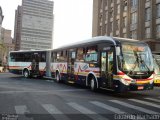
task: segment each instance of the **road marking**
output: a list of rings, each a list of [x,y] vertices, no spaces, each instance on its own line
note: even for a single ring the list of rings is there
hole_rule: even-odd
[[[62,92],[81,92],[82,90],[82,92],[87,90],[83,89],[67,89],[53,90],[55,91],[49,90],[44,91],[34,90],[27,90],[29,89],[26,90],[22,89],[22,90],[8,91],[0,91],[0,94],[7,94],[20,93],[31,93],[29,92],[34,93],[49,93]]]
[[[118,114],[122,114],[127,113],[119,109],[105,104],[97,101],[91,101],[91,103],[97,106],[108,110]]]
[[[159,114],[159,113],[154,111],[143,108],[138,106],[132,105],[128,103],[116,100],[109,100],[109,101],[119,104],[123,106],[137,110],[143,112],[150,114]]]
[[[47,110],[47,112],[49,112],[51,114],[64,114],[54,106],[51,104],[44,104],[42,105],[45,110]]]
[[[15,106],[16,115],[17,113],[18,115],[18,119],[22,120],[20,119],[29,120],[33,120],[33,118],[31,117],[29,118],[24,115],[29,114],[30,114],[30,113],[26,106],[24,105],[18,105],[20,106]]]
[[[84,114],[94,120],[108,120],[108,119],[100,115],[93,111],[91,111],[91,110],[76,103],[72,102],[66,104],[68,104],[68,105],[75,109],[83,114]]]
[[[159,99],[149,98],[143,98],[149,100],[156,102],[160,102],[160,100]]]
[[[62,112],[53,105],[51,104],[42,104],[42,107],[49,113],[57,120],[69,120],[69,118],[65,115],[64,114],[63,112]]]
[[[136,102],[150,106],[158,108],[160,108],[160,105],[155,104],[153,103],[140,100],[136,99],[128,99],[128,100]]]
[[[26,114],[27,113],[28,115],[29,111],[25,105],[21,105],[19,106],[15,106],[16,113],[19,114]]]

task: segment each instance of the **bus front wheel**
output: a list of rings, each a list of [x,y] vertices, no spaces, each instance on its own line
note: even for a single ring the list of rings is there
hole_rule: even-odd
[[[24,70],[23,72],[23,76],[26,78],[29,78],[29,71],[28,70]]]

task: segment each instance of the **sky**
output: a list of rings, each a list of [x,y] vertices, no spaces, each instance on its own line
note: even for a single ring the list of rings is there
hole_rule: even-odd
[[[54,22],[53,37],[53,46],[54,48],[78,41],[79,41],[91,38],[92,34],[92,14],[93,0],[51,0],[54,1],[54,8],[53,12],[54,16]],[[0,5],[2,9],[4,17],[2,24],[2,27],[12,30],[12,36],[13,38],[14,30],[15,10],[16,10],[18,5],[21,5],[22,1],[23,0],[0,0]]]

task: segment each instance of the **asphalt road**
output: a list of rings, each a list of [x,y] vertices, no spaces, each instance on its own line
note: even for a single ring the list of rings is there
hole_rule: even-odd
[[[150,120],[155,119],[160,119],[160,87],[155,87],[154,90],[148,91],[143,91],[129,92],[121,94],[116,94],[109,91],[101,90],[97,92],[93,92],[86,88],[80,86],[68,85],[61,83],[57,83],[52,80],[34,78],[30,79],[27,79],[20,76],[8,73],[0,73],[0,119],[5,120],[103,120],[112,119],[110,120],[117,119],[146,119]]]

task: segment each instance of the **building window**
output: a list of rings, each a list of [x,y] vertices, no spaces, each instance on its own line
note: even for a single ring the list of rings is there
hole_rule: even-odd
[[[101,13],[100,15],[100,22],[104,21],[103,20],[103,17]]]
[[[137,6],[138,2],[138,0],[131,0],[131,7],[133,7]]]
[[[126,38],[127,38],[127,34],[125,33],[123,33],[123,37]]]
[[[110,32],[114,31],[113,30],[113,22],[110,22]]]
[[[131,32],[131,38],[133,39],[137,39],[137,34],[136,30],[132,31]]]
[[[151,8],[149,7],[150,8],[146,8],[145,11],[145,21],[149,21],[151,18]]]
[[[109,1],[105,0],[104,0],[104,4],[106,7],[108,3],[107,2]]]
[[[151,36],[151,29],[148,27],[149,28],[145,28],[145,38],[150,38]]]
[[[105,12],[106,22],[108,19],[108,11]]]
[[[113,8],[111,8],[110,15],[111,17],[115,16],[113,14]]]
[[[100,26],[100,35],[102,35],[102,26]]]
[[[107,36],[107,24],[105,24],[105,30]]]
[[[156,6],[157,18],[159,18],[160,16],[160,4],[157,4]]]
[[[160,24],[158,24],[156,28],[156,37],[159,38],[160,38]]]
[[[137,23],[137,12],[133,12],[135,13],[131,13],[131,24],[133,24]]]
[[[123,0],[123,10],[126,11],[127,11],[127,0]]]
[[[120,5],[118,3],[117,8],[117,14],[120,14]]]
[[[123,17],[123,27],[125,28],[127,25],[127,17]]]
[[[99,1],[101,2],[101,9],[103,9],[103,0]]]
[[[119,30],[120,22],[119,18],[116,22],[116,29]]]

